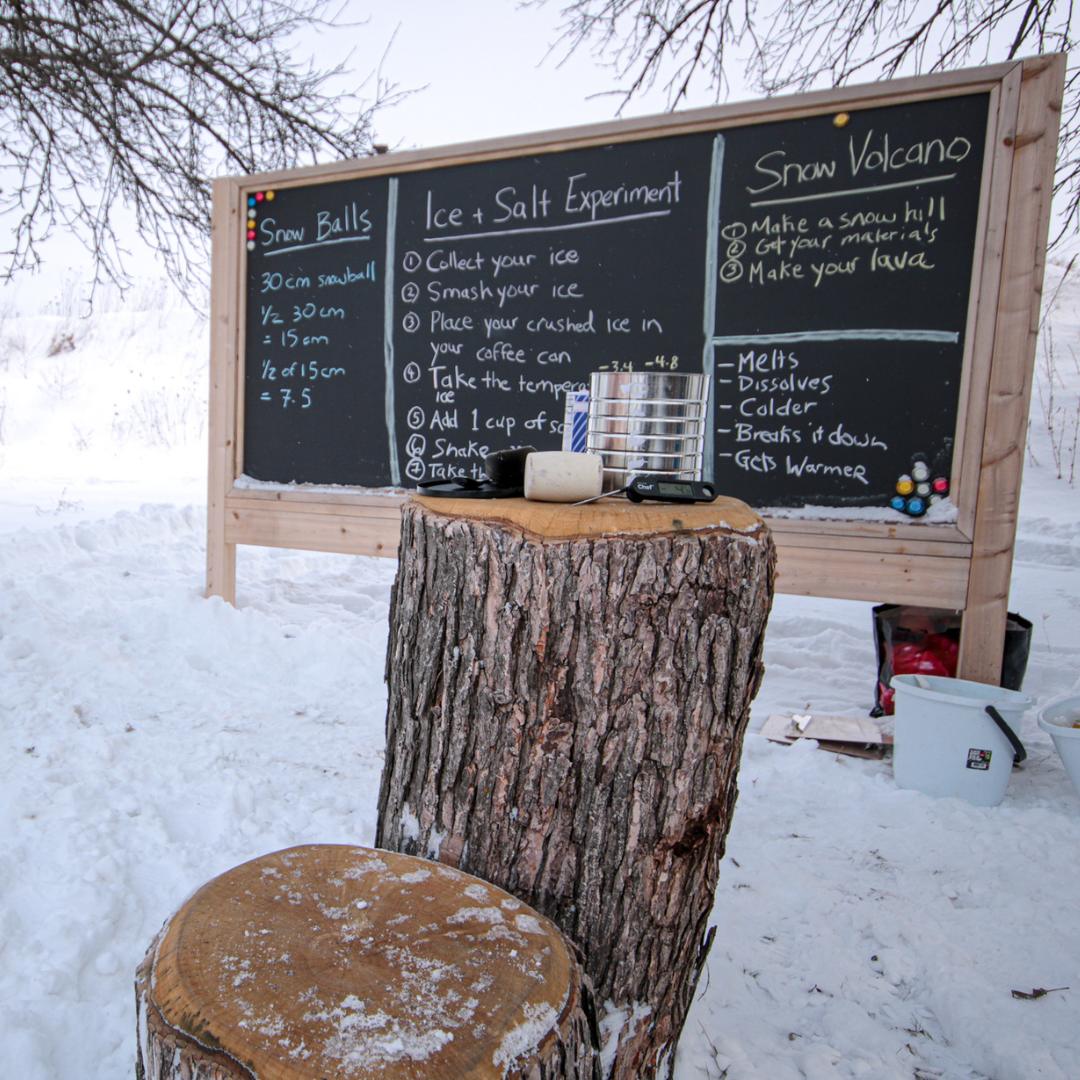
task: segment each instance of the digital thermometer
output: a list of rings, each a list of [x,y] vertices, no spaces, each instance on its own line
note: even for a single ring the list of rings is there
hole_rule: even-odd
[[[635,476],[624,489],[628,500],[638,503],[646,500],[684,504],[715,501],[716,493],[712,484],[706,482],[671,479],[655,476]]]
[[[631,502],[640,503],[647,500],[670,503],[685,504],[712,502],[717,497],[713,484],[705,482],[670,479],[662,476],[640,475],[635,477],[624,487],[572,504],[580,506],[613,496],[624,494]]]

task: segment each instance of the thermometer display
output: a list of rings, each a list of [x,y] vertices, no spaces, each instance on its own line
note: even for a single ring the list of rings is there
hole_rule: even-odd
[[[713,502],[717,493],[711,484],[698,481],[682,481],[650,476],[639,476],[634,478],[626,488],[627,498],[635,503],[648,500],[677,503]]]

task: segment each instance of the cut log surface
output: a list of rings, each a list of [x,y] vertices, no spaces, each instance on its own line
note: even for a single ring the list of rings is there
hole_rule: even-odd
[[[420,497],[412,498],[406,506],[447,518],[516,528],[532,538],[545,541],[578,540],[603,537],[662,536],[696,531],[759,536],[767,533],[762,519],[744,503],[738,500],[721,497],[710,503],[685,504],[635,503],[619,498],[612,498],[581,506],[570,504],[544,503],[520,498],[489,500]]]
[[[456,870],[399,854],[343,845],[310,845],[263,856],[223,874],[200,889],[165,926],[137,972],[138,1080],[307,1080],[311,1078],[482,1080],[507,1077],[596,1079],[598,1067],[590,1000],[576,961],[556,927],[509,894]]]
[[[403,508],[401,546],[390,615],[386,760],[380,793],[378,845],[462,868],[501,886],[553,920],[580,948],[600,1006],[606,1076],[623,1078],[671,1075],[676,1045],[711,939],[707,924],[736,793],[736,775],[750,703],[760,681],[762,641],[773,590],[775,555],[770,534],[758,516],[735,499],[687,506],[611,502],[576,508],[512,500],[480,501],[415,498]]]

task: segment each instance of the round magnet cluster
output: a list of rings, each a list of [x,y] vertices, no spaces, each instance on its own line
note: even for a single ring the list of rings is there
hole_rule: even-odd
[[[949,479],[943,475],[934,475],[929,462],[921,456],[917,456],[912,459],[910,470],[899,475],[895,484],[895,494],[889,498],[889,507],[912,517],[922,517],[930,507],[948,495],[949,491]]]
[[[258,191],[248,195],[246,199],[246,215],[245,230],[247,250],[251,251],[255,249],[257,214],[261,204],[268,201],[273,201],[275,193],[272,189],[263,191]]]

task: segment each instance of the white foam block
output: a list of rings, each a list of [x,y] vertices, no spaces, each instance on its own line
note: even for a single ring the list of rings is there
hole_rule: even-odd
[[[603,465],[601,455],[593,453],[574,453],[559,451],[538,451],[528,455],[525,462],[524,483],[524,495],[526,499],[550,502],[574,502],[599,495],[602,491],[603,475]]]

